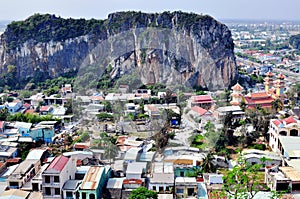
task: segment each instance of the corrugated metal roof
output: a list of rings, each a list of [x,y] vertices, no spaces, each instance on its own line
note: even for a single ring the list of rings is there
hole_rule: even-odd
[[[64,184],[62,189],[65,190],[74,190],[78,187],[80,182],[82,181],[79,180],[69,180],[64,183],[66,184]]]
[[[105,188],[112,189],[122,189],[123,182],[125,178],[111,178],[108,180],[107,187]]]
[[[40,160],[45,152],[47,150],[43,149],[34,149],[30,151],[26,158],[26,159],[31,160],[29,159],[36,160]]]
[[[89,190],[93,190],[97,189],[98,186],[101,179],[103,173],[105,169],[101,166],[91,166],[84,178],[80,188],[82,191],[82,189]]]

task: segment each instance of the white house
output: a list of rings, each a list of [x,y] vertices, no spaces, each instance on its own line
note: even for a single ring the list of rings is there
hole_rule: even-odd
[[[291,117],[281,120],[277,119],[273,119],[270,121],[269,132],[268,130],[269,136],[269,144],[271,148],[274,152],[282,152],[282,145],[279,140],[279,137],[300,137],[300,123],[292,117]]]
[[[8,112],[12,114],[15,113],[19,110],[20,110],[22,106],[22,102],[20,101],[16,102],[13,102],[7,103],[6,107],[7,107]]]

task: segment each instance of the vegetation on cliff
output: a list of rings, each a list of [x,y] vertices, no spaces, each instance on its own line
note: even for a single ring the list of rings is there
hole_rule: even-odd
[[[101,20],[93,19],[87,20],[82,18],[80,19],[76,19],[70,18],[66,19],[49,14],[35,14],[23,21],[15,21],[9,24],[4,34],[4,37],[7,43],[8,50],[13,50],[15,49],[27,41],[41,42],[58,41],[64,41],[68,39],[86,35],[95,35],[102,39],[106,39],[107,33],[114,34],[128,30],[134,27],[140,28],[149,27],[171,28],[172,24],[170,22],[173,16],[177,15],[176,26],[179,28],[185,28],[189,30],[194,24],[209,25],[211,22],[212,17],[205,15],[200,15],[192,13],[184,13],[180,11],[176,12],[165,12],[161,14],[149,14],[138,12],[129,11],[127,12],[119,12],[110,14],[106,20]]]

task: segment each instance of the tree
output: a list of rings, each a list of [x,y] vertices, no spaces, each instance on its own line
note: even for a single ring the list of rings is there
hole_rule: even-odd
[[[284,106],[281,100],[279,99],[277,99],[272,102],[272,107],[273,111],[277,112],[278,111],[282,110]]]
[[[4,108],[0,110],[0,121],[5,121],[7,118],[9,114],[8,113],[7,108]]]
[[[206,173],[214,173],[216,172],[216,168],[214,164],[213,163],[214,157],[212,152],[209,152],[206,157],[203,161],[201,165],[202,171]]]
[[[129,199],[157,199],[158,197],[158,193],[151,190],[148,190],[148,189],[144,187],[140,187],[132,191],[129,197]]]
[[[117,157],[119,149],[116,145],[110,142],[108,142],[105,147],[104,156],[104,157],[108,159],[110,164],[111,164],[111,160],[113,159],[114,161],[116,156]]]
[[[263,166],[262,164],[255,164],[253,165],[249,163],[241,156],[239,156],[237,163],[227,174],[223,176],[224,183],[223,184],[223,194],[221,195],[227,195],[229,199],[230,198],[237,199],[252,199],[256,194],[258,192],[263,188],[267,188],[266,185],[262,184],[259,180],[259,173]],[[262,158],[261,161],[264,162],[266,161],[266,158]]]

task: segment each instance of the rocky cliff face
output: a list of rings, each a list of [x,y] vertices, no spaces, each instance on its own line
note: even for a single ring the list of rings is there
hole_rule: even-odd
[[[54,24],[58,18],[50,15],[46,20],[34,23],[36,19],[29,18],[24,22],[34,24],[35,32],[31,35],[26,28],[18,28],[21,24],[11,24],[0,38],[0,73],[7,72],[7,65],[16,65],[19,79],[29,79],[38,73],[42,73],[46,77],[56,77],[70,71],[78,71],[86,74],[85,66],[91,66],[98,69],[111,65],[112,69],[110,75],[113,79],[137,69],[143,83],[147,84],[160,82],[169,85],[179,84],[196,85],[206,87],[211,90],[222,89],[228,86],[237,74],[233,50],[234,46],[229,28],[210,17],[179,12],[166,12],[159,14],[149,14],[137,12],[119,12],[108,15],[108,19],[95,22],[85,21],[74,31],[74,27],[69,25],[65,27],[65,32],[74,32],[74,34],[68,35],[58,32]],[[23,34],[28,35],[23,40],[19,39]],[[64,22],[64,18],[59,20]],[[43,34],[48,36],[43,38]]]

